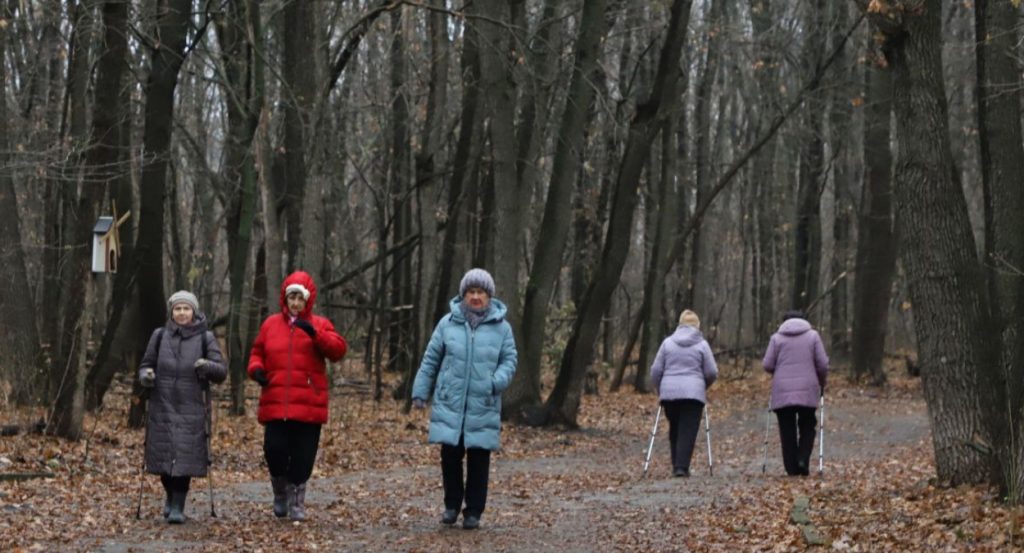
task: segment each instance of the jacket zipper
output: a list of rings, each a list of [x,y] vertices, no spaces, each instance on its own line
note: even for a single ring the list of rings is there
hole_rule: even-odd
[[[470,345],[467,357],[467,372],[465,380],[466,385],[463,391],[463,395],[464,399],[463,404],[463,434],[465,431],[465,419],[467,415],[467,410],[470,381],[472,377],[473,365],[473,356],[475,344],[475,329],[470,326],[468,322],[466,324],[469,329]]]
[[[291,389],[292,373],[294,369],[293,350],[294,352],[294,325],[289,325],[289,346],[288,367],[286,383],[284,419],[286,421],[288,420],[290,393]]]

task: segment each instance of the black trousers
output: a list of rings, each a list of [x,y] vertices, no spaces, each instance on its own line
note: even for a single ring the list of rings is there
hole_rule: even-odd
[[[444,492],[444,508],[459,511],[465,499],[464,516],[481,516],[485,508],[487,495],[489,472],[490,450],[475,448],[464,448],[462,437],[457,446],[442,444],[440,452]],[[463,467],[462,460],[465,455],[467,460],[466,464],[465,481],[463,481]]]
[[[790,406],[781,408],[775,410],[778,420],[784,466],[788,475],[809,475],[810,457],[813,451],[817,420],[815,414],[815,408],[811,407]]]
[[[669,423],[670,448],[673,470],[682,470],[689,471],[691,459],[700,425],[704,404],[697,400],[684,399],[680,400],[665,400],[661,402]]]
[[[265,424],[264,445],[264,454],[271,477],[286,477],[290,484],[303,484],[310,478],[317,452],[322,425],[295,421],[279,421],[269,421]]]
[[[183,492],[187,493],[189,491],[191,478],[190,476],[178,476],[176,477],[165,474],[160,475],[162,485],[168,494],[172,492]]]

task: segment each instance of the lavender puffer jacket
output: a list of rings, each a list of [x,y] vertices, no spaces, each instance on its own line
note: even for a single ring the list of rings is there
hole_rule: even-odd
[[[820,337],[807,320],[794,318],[783,322],[779,329],[771,338],[763,360],[763,366],[766,371],[773,374],[770,408],[773,410],[790,406],[817,407],[821,388],[825,386],[829,364],[829,360]]]
[[[651,379],[653,387],[658,391],[660,400],[691,399],[706,403],[706,391],[716,380],[718,372],[714,357],[709,345],[697,328],[690,326],[679,326],[676,331],[662,342],[651,368]]]

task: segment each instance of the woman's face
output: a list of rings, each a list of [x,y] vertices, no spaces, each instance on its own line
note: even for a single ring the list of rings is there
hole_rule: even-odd
[[[468,289],[463,297],[464,300],[471,309],[478,310],[484,310],[489,304],[490,298],[486,291],[478,287],[472,287]]]
[[[307,301],[301,292],[291,292],[286,297],[287,308],[291,316],[296,316],[306,308]]]
[[[191,323],[194,317],[194,312],[191,306],[185,303],[177,303],[172,308],[172,318],[178,325],[185,326]]]

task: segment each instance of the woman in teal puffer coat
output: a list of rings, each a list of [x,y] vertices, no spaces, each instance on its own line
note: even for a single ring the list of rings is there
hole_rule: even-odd
[[[424,408],[427,399],[433,396],[428,442],[440,444],[445,509],[442,518],[443,524],[454,524],[465,499],[462,528],[477,529],[486,502],[490,453],[499,448],[501,395],[511,382],[517,363],[517,353],[511,327],[505,319],[506,306],[494,296],[494,280],[484,269],[472,269],[465,274],[460,282],[459,295],[450,301],[451,313],[444,316],[437,325],[425,352],[413,385],[412,397],[415,408]],[[464,483],[462,459],[467,458]]]

